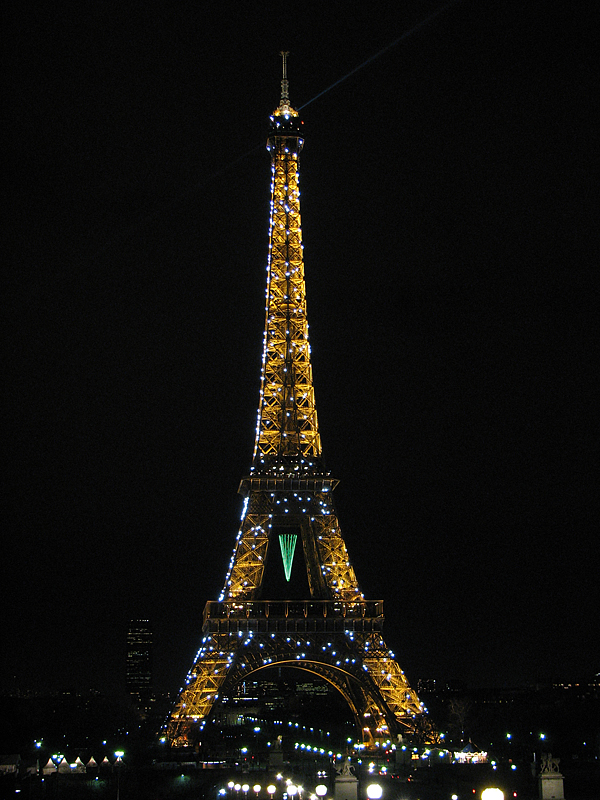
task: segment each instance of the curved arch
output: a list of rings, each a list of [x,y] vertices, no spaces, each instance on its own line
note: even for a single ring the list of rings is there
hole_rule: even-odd
[[[235,686],[252,675],[278,667],[297,669],[321,678],[336,689],[347,704],[363,742],[372,741],[384,731],[388,734],[396,733],[396,720],[375,685],[365,674],[355,674],[350,670],[327,661],[313,658],[292,658],[285,654],[280,653],[266,665],[257,653],[248,652],[243,663],[240,659],[230,671],[221,689],[221,694],[229,692]]]
[[[241,681],[255,674],[279,667],[284,667],[301,671],[318,677],[322,679],[336,690],[343,698],[347,704],[354,718],[357,729],[361,729],[360,711],[356,704],[355,699],[346,688],[341,681],[336,681],[326,670],[318,671],[313,668],[311,669],[307,664],[289,660],[275,663],[268,665],[262,665],[245,673],[231,685],[236,685]],[[346,673],[348,677],[352,676]]]

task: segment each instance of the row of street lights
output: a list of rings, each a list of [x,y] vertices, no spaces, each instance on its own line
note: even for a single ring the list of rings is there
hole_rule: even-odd
[[[233,781],[229,781],[227,785],[227,789],[223,788],[219,790],[219,795],[223,796],[227,794],[227,790],[235,792],[237,797],[241,791],[244,796],[244,800],[247,800],[251,788],[248,783],[237,783]],[[303,785],[297,785],[287,779],[285,782],[284,797],[294,800],[297,796],[298,800],[302,800],[304,789]],[[377,784],[370,784],[367,788],[367,797],[371,800],[380,800],[383,792],[381,785]],[[323,800],[326,796],[328,792],[328,787],[324,784],[320,784],[315,787],[314,793],[309,794],[309,800]],[[277,790],[276,784],[269,784],[264,789],[272,800]],[[257,800],[263,787],[257,783],[252,786],[252,790],[255,794]]]
[[[235,792],[237,797],[241,791],[247,800],[251,787],[257,800],[263,788],[260,784],[256,783],[252,787],[247,783],[240,784],[230,780],[226,788],[219,789],[219,796],[227,795],[227,790]],[[289,778],[283,788],[283,796],[293,800],[301,800],[304,790],[303,786],[294,784]],[[381,800],[383,793],[383,787],[377,783],[372,783],[366,787],[367,800]],[[491,787],[484,790],[481,795],[481,800],[504,800],[504,794],[500,789]],[[315,787],[314,793],[309,794],[309,800],[325,800],[328,790],[327,785],[320,784]],[[278,787],[272,783],[264,788],[269,796],[269,800],[273,800]],[[457,795],[452,795],[452,800],[458,800]],[[278,774],[277,778],[281,780],[282,776]]]
[[[259,795],[263,788],[259,783],[255,784],[251,787],[248,783],[241,784],[230,780],[226,789],[222,788],[219,792],[221,796],[227,794],[227,790],[234,791],[238,796],[241,791],[246,799],[251,788],[255,795],[258,800]],[[284,793],[289,798],[294,798],[298,797],[298,800],[302,800],[304,789],[303,785],[297,785],[286,779]],[[323,784],[319,784],[315,789],[314,793],[310,795],[310,799],[323,798],[327,793],[327,787]],[[264,789],[272,800],[277,790],[276,784],[269,784]]]
[[[302,786],[293,784],[289,779],[286,783],[285,795],[293,800],[297,796],[301,800],[302,794],[304,790]],[[481,800],[504,800],[504,794],[499,788],[488,788],[482,791]],[[368,786],[366,790],[368,800],[381,800],[383,794],[383,790],[380,784],[373,783]],[[235,791],[238,796],[240,791],[244,793],[246,799],[250,790],[250,785],[246,783],[242,784],[231,781],[227,784],[229,789]],[[327,794],[328,790],[324,784],[320,784],[315,787],[315,792],[309,795],[310,800],[323,800]],[[277,788],[274,784],[269,784],[265,788],[271,800],[276,792]],[[257,800],[263,787],[258,783],[253,785],[252,790],[255,793]],[[225,789],[221,789],[218,795],[225,795],[228,791]],[[452,800],[457,800],[457,795],[452,795]]]

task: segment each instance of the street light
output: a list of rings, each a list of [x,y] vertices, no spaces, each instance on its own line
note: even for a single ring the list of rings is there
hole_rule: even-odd
[[[504,800],[504,793],[498,788],[487,788],[482,791],[481,796],[482,800]]]
[[[383,792],[382,788],[380,784],[370,784],[367,788],[367,797],[371,800],[380,800]],[[491,797],[489,800],[493,800]]]
[[[116,759],[115,766],[117,770],[117,791],[116,800],[119,800],[120,796],[120,772],[121,772],[120,768],[122,765],[122,759],[124,755],[124,751],[120,750],[115,752]]]
[[[60,754],[52,754],[51,758],[56,767],[56,770],[58,774],[60,764],[64,758],[64,755]]]
[[[320,784],[316,786],[315,791],[316,795],[320,798],[324,797],[327,793],[327,788],[324,784]]]
[[[266,790],[270,797],[270,800],[273,800],[273,796],[276,790],[276,786],[272,784],[271,784],[266,787]]]
[[[53,754],[51,758],[56,767],[56,795],[58,798],[59,784],[58,786],[59,772],[59,766],[63,759],[64,759],[64,755],[60,754]]]
[[[255,792],[257,799],[261,789],[261,788],[260,784],[256,784],[253,787],[253,791]]]

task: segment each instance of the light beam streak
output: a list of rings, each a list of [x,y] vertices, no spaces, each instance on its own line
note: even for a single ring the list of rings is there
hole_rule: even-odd
[[[453,0],[440,8],[418,23],[409,30],[405,32],[389,44],[353,69],[297,109],[300,111],[336,87],[349,78],[361,69],[375,60],[392,48],[415,33],[434,19],[445,10],[459,1]]]

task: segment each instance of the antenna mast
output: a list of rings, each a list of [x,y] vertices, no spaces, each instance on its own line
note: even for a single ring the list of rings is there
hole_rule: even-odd
[[[281,93],[281,105],[289,105],[289,83],[287,77],[287,58],[289,55],[289,51],[281,51],[280,54],[282,58],[282,70]]]

